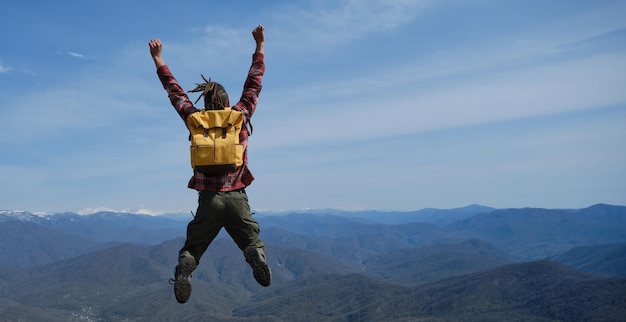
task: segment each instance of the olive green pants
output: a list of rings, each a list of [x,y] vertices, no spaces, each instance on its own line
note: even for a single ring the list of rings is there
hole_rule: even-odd
[[[187,251],[195,258],[197,263],[205,252],[210,244],[218,234],[221,228],[225,228],[227,232],[242,251],[249,246],[258,248],[263,252],[264,248],[264,244],[259,237],[260,230],[259,225],[252,217],[247,195],[244,189],[226,192],[217,192],[203,191],[199,192],[198,208],[194,219],[187,225],[187,236],[185,244],[179,253],[181,255]]]

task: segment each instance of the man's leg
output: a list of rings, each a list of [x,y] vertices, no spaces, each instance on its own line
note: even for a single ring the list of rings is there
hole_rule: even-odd
[[[227,205],[227,217],[225,227],[230,236],[244,253],[245,258],[253,270],[253,276],[258,283],[263,286],[269,286],[271,282],[271,273],[270,269],[266,263],[266,258],[264,250],[264,244],[259,237],[260,229],[259,225],[252,217],[247,195],[243,189],[239,191],[228,192]]]
[[[198,265],[200,259],[210,244],[215,238],[224,224],[225,198],[219,193],[203,191],[199,193],[198,206],[194,219],[190,221],[187,227],[187,235],[185,243],[183,247],[179,252],[179,256],[183,256],[186,252],[192,256]]]
[[[224,201],[222,197],[217,194],[208,192],[200,192],[197,211],[195,217],[187,226],[187,238],[184,246],[179,252],[179,262],[176,268],[175,274],[174,291],[176,299],[180,303],[185,303],[189,298],[191,294],[191,275],[199,263],[200,258],[217,235],[223,224],[221,219],[224,208]]]

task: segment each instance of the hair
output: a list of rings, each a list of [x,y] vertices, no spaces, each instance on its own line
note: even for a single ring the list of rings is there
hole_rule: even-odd
[[[226,91],[222,85],[216,82],[212,82],[210,78],[208,80],[201,74],[202,77],[205,82],[203,83],[196,83],[196,87],[194,89],[187,91],[192,93],[197,92],[202,92],[198,98],[194,103],[194,106],[204,95],[204,104],[206,110],[219,110],[228,107],[230,103],[228,95]]]

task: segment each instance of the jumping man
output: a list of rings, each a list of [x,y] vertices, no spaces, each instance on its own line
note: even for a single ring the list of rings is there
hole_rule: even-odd
[[[259,224],[253,219],[245,189],[255,179],[249,170],[247,160],[248,126],[243,126],[238,139],[243,148],[243,165],[230,172],[216,175],[207,175],[195,170],[187,188],[197,190],[199,195],[196,216],[188,224],[185,244],[179,252],[179,260],[175,270],[174,287],[175,297],[179,303],[186,303],[191,294],[191,276],[205,251],[223,227],[242,251],[246,261],[251,266],[255,280],[262,286],[269,286],[271,281],[271,272],[266,262],[263,242],[259,237]],[[257,46],[252,57],[252,64],[245,82],[240,100],[231,108],[227,92],[221,84],[207,80],[203,77],[204,83],[198,84],[191,92],[201,92],[200,97],[204,97],[204,109],[210,110],[229,108],[243,113],[245,121],[249,122],[256,108],[259,94],[262,87],[261,82],[265,71],[264,56],[264,27],[259,25],[251,32]],[[186,125],[188,116],[199,111],[192,102],[173,76],[161,55],[163,46],[160,40],[156,38],[149,42],[150,52],[156,67],[157,74],[164,88],[167,92],[171,103]]]

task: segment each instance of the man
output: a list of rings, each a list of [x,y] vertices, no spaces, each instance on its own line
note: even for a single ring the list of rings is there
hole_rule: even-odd
[[[245,189],[254,179],[247,165],[248,126],[243,126],[239,136],[240,144],[243,145],[243,165],[228,173],[216,175],[207,175],[195,170],[187,187],[197,190],[199,194],[197,211],[195,217],[187,226],[187,237],[184,245],[179,252],[179,261],[175,271],[174,292],[178,303],[185,303],[191,295],[191,276],[209,245],[223,227],[243,252],[246,260],[252,268],[255,280],[263,286],[269,286],[271,281],[271,272],[265,260],[264,244],[259,237],[259,224],[253,219]],[[231,109],[244,113],[245,122],[249,121],[256,108],[258,97],[262,87],[261,82],[265,70],[264,57],[264,27],[259,25],[252,32],[256,45],[251,67],[245,82],[241,98]],[[186,124],[188,116],[198,111],[185,92],[173,76],[161,55],[162,45],[159,39],[155,38],[149,42],[150,52],[157,70],[157,74],[169,97],[172,105]],[[189,92],[202,92],[198,100],[204,95],[204,109],[222,109],[230,106],[228,95],[221,84],[206,80],[203,75],[204,82]]]

